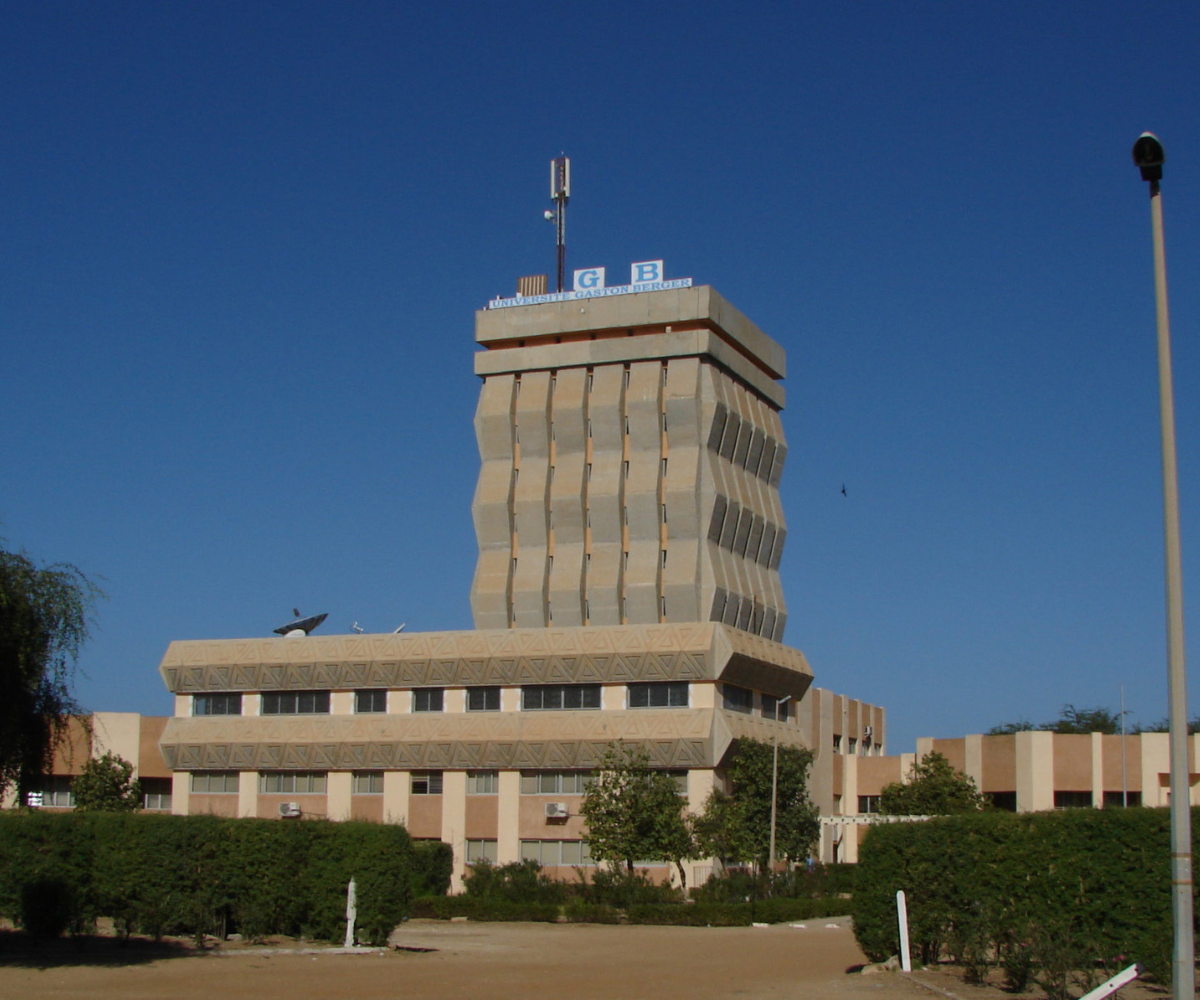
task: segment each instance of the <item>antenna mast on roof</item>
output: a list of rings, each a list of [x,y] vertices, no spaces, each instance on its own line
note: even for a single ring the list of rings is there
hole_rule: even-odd
[[[551,198],[555,205],[555,217],[557,240],[557,292],[564,292],[565,260],[565,215],[570,193],[570,160],[565,155],[551,160]]]

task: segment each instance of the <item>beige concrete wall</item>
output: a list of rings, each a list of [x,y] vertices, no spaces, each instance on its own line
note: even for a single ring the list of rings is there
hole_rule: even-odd
[[[489,347],[476,369],[485,376],[475,419],[482,464],[473,509],[480,552],[471,600],[477,628],[604,625],[715,620],[779,640],[787,617],[778,568],[786,531],[778,486],[786,451],[778,410],[781,400],[762,388],[783,365],[782,351],[727,305],[716,310],[743,329],[753,349],[728,332],[700,329],[706,349],[681,357],[679,335],[660,312],[671,299],[657,299],[652,324],[667,325],[661,333],[647,333],[643,323],[614,339],[609,328],[596,328],[592,339],[541,331],[548,319],[576,322],[548,304],[502,310],[506,316],[478,316],[477,338]],[[596,307],[592,318],[627,313],[626,304]],[[766,365],[752,353],[759,348],[773,358]],[[536,335],[506,336],[533,328]]]

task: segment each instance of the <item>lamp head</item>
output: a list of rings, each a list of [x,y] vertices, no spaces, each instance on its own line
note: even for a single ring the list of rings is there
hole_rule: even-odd
[[[1151,182],[1162,180],[1162,166],[1165,161],[1165,153],[1162,145],[1157,136],[1150,132],[1145,132],[1135,141],[1132,152],[1133,162],[1138,166],[1143,180]]]

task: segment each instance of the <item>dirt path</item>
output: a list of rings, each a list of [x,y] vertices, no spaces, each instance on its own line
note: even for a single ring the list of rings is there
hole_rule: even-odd
[[[573,1000],[716,1000],[722,998],[824,1000],[932,1000],[934,995],[898,976],[846,974],[864,961],[846,921],[816,920],[802,928],[780,925],[767,928],[695,928],[628,926],[409,922],[392,939],[405,950],[359,955],[305,954],[225,946],[208,955],[162,958],[141,955],[64,957],[55,965],[48,956],[23,958],[0,954],[0,995],[7,1000],[34,998],[217,1000],[296,1000],[302,998],[361,1000],[454,1000],[460,998],[519,1000],[543,996]]]

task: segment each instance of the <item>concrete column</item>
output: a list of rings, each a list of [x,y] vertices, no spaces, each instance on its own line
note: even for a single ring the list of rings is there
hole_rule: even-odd
[[[330,701],[330,715],[349,715],[354,713],[354,691],[332,691]]]
[[[520,860],[519,804],[520,800],[520,772],[516,770],[501,770],[498,774],[498,793],[497,850],[497,863],[501,865]]]
[[[350,771],[332,771],[327,774],[327,815],[330,820],[341,821],[350,819],[353,776]]]
[[[253,817],[257,815],[258,784],[258,771],[243,771],[239,773],[238,798],[238,809],[237,816],[242,817]]]
[[[965,773],[973,779],[978,789],[983,790],[983,764],[982,735],[974,734],[965,736],[964,746],[965,766]]]
[[[409,807],[410,783],[410,771],[385,771],[383,777],[383,806],[384,822],[390,823],[407,824]]]
[[[845,815],[858,815],[858,795],[857,772],[859,759],[857,755],[852,755],[844,757],[843,764],[843,772],[841,813]]]
[[[259,692],[248,692],[242,694],[242,716],[258,716],[260,713],[261,698]]]
[[[1016,749],[1016,772],[1017,812],[1025,812],[1049,810],[1054,808],[1054,733],[1038,731],[1027,731],[1015,733]]]
[[[466,871],[465,821],[466,817],[466,772],[460,770],[443,772],[442,817],[442,839],[453,847],[453,863],[451,879],[451,893],[463,892],[463,881]]]
[[[1099,733],[1090,733],[1092,807],[1097,808],[1103,808],[1104,802],[1103,735]]]
[[[187,815],[189,806],[190,782],[190,772],[174,771],[172,775],[172,813],[176,815]]]

